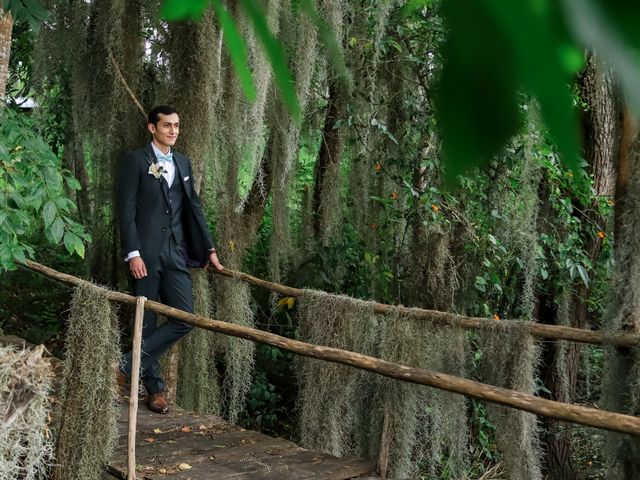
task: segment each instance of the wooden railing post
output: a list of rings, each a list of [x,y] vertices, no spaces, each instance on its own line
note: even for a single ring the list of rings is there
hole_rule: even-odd
[[[136,432],[138,401],[139,375],[140,370],[141,358],[142,324],[143,324],[144,306],[146,299],[144,296],[139,296],[136,300],[132,352],[132,364],[128,419],[128,435],[127,460],[128,464],[127,475],[127,480],[136,480],[136,463],[135,454]]]
[[[393,434],[391,430],[390,406],[388,401],[384,401],[383,426],[381,436],[378,459],[376,470],[381,479],[385,480],[387,476],[392,438]]]

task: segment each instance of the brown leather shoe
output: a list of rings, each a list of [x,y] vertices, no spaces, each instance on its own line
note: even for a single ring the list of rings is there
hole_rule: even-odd
[[[164,396],[164,392],[160,392],[153,394],[149,394],[147,401],[148,401],[148,406],[151,411],[162,414],[167,414],[169,410],[169,406]]]

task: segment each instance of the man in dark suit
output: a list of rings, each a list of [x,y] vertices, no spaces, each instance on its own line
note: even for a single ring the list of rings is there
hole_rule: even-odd
[[[123,251],[132,277],[133,295],[146,297],[188,312],[193,312],[192,282],[188,268],[210,264],[219,270],[223,269],[218,259],[212,238],[206,224],[200,200],[194,188],[191,164],[187,157],[173,150],[179,131],[179,116],[174,108],[160,105],[149,112],[147,127],[154,138],[146,147],[127,153],[122,160],[117,178],[117,210]],[[168,406],[164,394],[165,385],[160,375],[158,358],[193,327],[173,318],[158,328],[154,312],[144,311],[141,370],[148,397],[149,409],[159,413],[168,413]],[[118,373],[118,381],[122,386],[131,372],[131,351],[123,356]]]

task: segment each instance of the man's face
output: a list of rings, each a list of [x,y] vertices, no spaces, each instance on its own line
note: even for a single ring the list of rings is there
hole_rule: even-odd
[[[148,128],[151,133],[152,133],[154,142],[161,147],[170,147],[174,145],[177,139],[179,132],[179,117],[177,113],[167,115],[159,114],[159,119],[156,125],[149,123]]]

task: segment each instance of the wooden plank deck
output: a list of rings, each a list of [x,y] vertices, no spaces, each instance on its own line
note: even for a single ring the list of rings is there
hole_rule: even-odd
[[[231,425],[220,417],[212,415],[200,415],[173,407],[169,415],[159,415],[151,412],[142,404],[138,413],[136,452],[138,479],[163,480],[199,480],[203,479],[264,480],[344,480],[356,478],[361,480],[379,478],[374,474],[375,462],[358,458],[337,458],[324,453],[303,449],[291,441],[272,437]],[[127,405],[123,405],[118,423],[120,435],[118,448],[104,478],[126,478]]]

